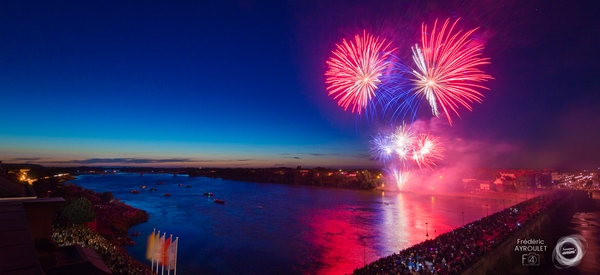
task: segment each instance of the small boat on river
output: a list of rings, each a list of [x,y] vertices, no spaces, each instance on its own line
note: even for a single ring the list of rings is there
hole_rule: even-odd
[[[159,189],[155,188],[150,188],[149,191],[156,191]]]
[[[225,201],[224,200],[216,199],[214,201],[215,203],[224,204],[225,204]]]
[[[157,185],[163,185],[166,183],[164,182],[157,182]]]
[[[130,193],[133,194],[140,194],[140,191],[138,190],[131,190]]]
[[[209,192],[208,193],[204,193],[203,195],[209,197],[214,196],[214,194]]]
[[[147,186],[144,185],[140,186],[140,189],[145,189],[146,187]]]
[[[164,196],[167,197],[171,196],[171,194],[169,193],[165,193]]]

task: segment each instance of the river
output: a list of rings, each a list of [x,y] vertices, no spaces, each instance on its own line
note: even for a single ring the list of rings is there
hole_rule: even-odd
[[[135,238],[136,245],[127,247],[128,253],[141,261],[150,264],[145,258],[146,237],[155,229],[179,238],[177,274],[346,274],[363,265],[453,229],[514,204],[512,200],[424,195],[411,193],[354,190],[320,187],[245,182],[167,174],[147,174],[117,173],[115,174],[78,176],[72,183],[100,192],[109,191],[122,201],[134,207],[146,210],[150,215],[149,221],[131,228],[143,233]],[[225,204],[214,203],[212,198],[202,196],[206,192],[214,193],[214,198],[225,200]],[[130,190],[139,190],[141,194],[131,194]],[[159,188],[156,192],[149,191],[150,187]],[[170,192],[169,198],[163,195]]]

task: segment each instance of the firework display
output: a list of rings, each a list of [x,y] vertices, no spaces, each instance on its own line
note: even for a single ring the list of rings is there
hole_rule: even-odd
[[[362,36],[356,35],[354,43],[350,41],[343,40],[342,44],[337,45],[337,50],[333,52],[334,56],[327,63],[329,69],[325,74],[327,77],[326,82],[329,95],[333,95],[334,99],[338,99],[338,105],[343,107],[345,111],[352,105],[351,111],[360,114],[362,110],[366,108],[371,100],[375,96],[375,92],[380,85],[387,66],[390,62],[391,52],[395,50],[389,47],[391,43],[386,43],[385,39],[381,39],[369,34],[365,31]]]
[[[378,134],[370,141],[371,145],[371,153],[374,158],[379,162],[385,162],[383,163],[390,161],[392,157],[393,159],[395,148],[393,140],[389,135]]]
[[[399,159],[402,161],[406,160],[409,154],[414,142],[414,136],[410,130],[407,126],[403,125],[403,126],[397,128],[395,132],[392,134],[392,138],[395,148],[395,152]]]
[[[400,190],[405,186],[408,180],[410,163],[416,164],[419,168],[426,167],[431,169],[436,165],[435,161],[442,160],[442,153],[444,150],[436,137],[427,133],[421,133],[416,137],[408,126],[404,125],[397,127],[395,131],[388,133],[378,133],[370,142],[371,146],[370,150],[373,158],[388,165],[390,169],[386,169],[388,175],[397,185]]]
[[[411,167],[433,169],[437,161],[442,160],[444,150],[438,137],[425,133],[414,134],[404,123],[406,119],[410,124],[416,120],[419,101],[424,99],[429,103],[433,115],[437,117],[441,114],[445,115],[450,125],[452,125],[451,115],[460,116],[458,110],[463,107],[472,112],[471,102],[482,102],[483,95],[477,90],[488,89],[481,83],[494,78],[479,69],[480,65],[490,64],[489,59],[482,57],[483,43],[477,43],[471,38],[477,28],[464,32],[457,28],[458,19],[453,22],[448,18],[442,25],[436,20],[430,30],[424,22],[421,28],[421,43],[412,47],[412,60],[416,67],[412,68],[392,53],[397,49],[391,49],[391,43],[385,43],[386,40],[364,32],[354,37],[354,41],[344,41],[332,52],[333,56],[326,63],[329,68],[325,73],[328,92],[344,110],[350,109],[359,115],[363,112],[371,117],[391,115],[392,119],[400,119],[403,124],[390,133],[378,132],[370,142],[370,150],[372,158],[387,166],[387,178],[394,182],[400,191],[407,185]]]
[[[410,175],[410,171],[403,171],[399,169],[395,168],[390,168],[392,169],[386,170],[389,176],[392,180],[397,186],[399,190],[402,190],[408,181],[409,175]]]
[[[493,78],[476,67],[485,64],[489,64],[489,58],[481,58],[482,44],[472,44],[470,37],[476,29],[465,32],[454,31],[458,19],[449,27],[449,18],[438,31],[436,19],[432,31],[428,32],[427,25],[422,24],[422,49],[417,45],[412,48],[414,61],[418,69],[413,71],[416,93],[424,97],[429,103],[435,116],[439,115],[439,106],[445,114],[450,124],[453,124],[449,111],[453,111],[457,116],[459,105],[463,106],[469,110],[473,110],[468,103],[481,102],[483,95],[475,88],[488,89],[478,83]]]
[[[440,145],[437,137],[432,136],[428,134],[420,134],[418,138],[415,143],[413,149],[411,158],[417,163],[419,167],[424,166],[430,168],[436,165],[435,162],[437,160],[442,160],[442,155],[443,149]]]

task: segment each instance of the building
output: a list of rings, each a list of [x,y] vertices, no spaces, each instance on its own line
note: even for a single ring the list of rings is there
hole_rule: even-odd
[[[111,272],[98,255],[95,250],[76,245],[58,248],[51,236],[52,232],[52,220],[55,213],[65,201],[61,198],[38,198],[30,185],[19,183],[0,175],[0,274],[22,275],[58,275],[85,274],[100,275],[111,274]]]

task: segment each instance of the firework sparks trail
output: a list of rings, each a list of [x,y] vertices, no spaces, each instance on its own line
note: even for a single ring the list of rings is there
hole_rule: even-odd
[[[451,20],[447,19],[439,31],[436,20],[432,30],[428,34],[426,25],[422,24],[422,50],[418,44],[412,48],[414,61],[418,69],[413,71],[415,88],[415,93],[424,97],[430,103],[434,116],[439,116],[440,108],[447,117],[450,124],[453,124],[450,115],[450,110],[459,116],[458,109],[461,105],[471,111],[470,103],[482,101],[483,95],[475,89],[489,89],[476,83],[493,79],[477,67],[485,64],[490,64],[489,59],[480,57],[484,46],[480,44],[472,45],[470,37],[477,28],[466,32],[454,31],[458,20],[449,25]]]
[[[435,161],[442,159],[442,152],[444,151],[439,142],[437,137],[432,136],[428,134],[420,134],[416,141],[412,151],[412,159],[417,163],[419,167],[424,166],[432,169],[432,166],[436,166]]]
[[[370,151],[372,155],[377,161],[386,163],[397,159],[402,162],[406,161],[409,157],[414,141],[414,136],[409,127],[403,125],[399,127],[392,133],[382,134],[380,133],[370,141],[371,145]]]
[[[386,170],[388,173],[390,177],[398,187],[399,190],[402,190],[408,181],[409,175],[410,175],[410,171],[403,171],[399,169],[395,168],[390,168],[392,169]]]
[[[371,152],[373,157],[379,162],[386,162],[390,160],[393,156],[394,151],[394,147],[393,140],[387,135],[378,134],[370,141],[371,145]]]
[[[420,99],[417,94],[411,91],[412,83],[411,79],[412,73],[412,69],[399,58],[393,55],[392,61],[386,74],[384,74],[384,80],[378,89],[376,99],[378,99],[382,109],[383,117],[390,113],[390,122],[398,119],[402,121],[407,118],[411,121],[416,120],[416,111],[418,107],[419,99]]]
[[[392,135],[392,139],[395,147],[394,149],[396,154],[401,161],[406,160],[410,152],[414,142],[414,136],[409,127],[404,126],[399,126],[396,130]]]
[[[403,125],[396,128],[395,131],[386,133],[379,133],[370,141],[371,145],[370,150],[373,158],[381,162],[386,163],[389,168],[386,170],[390,179],[394,181],[401,191],[407,183],[410,172],[408,162],[413,160],[420,169],[427,167],[433,170],[433,166],[436,166],[436,161],[441,160],[444,149],[441,145],[438,137],[433,136],[428,133],[422,133],[415,137],[409,126]]]
[[[336,45],[337,49],[332,53],[335,55],[326,62],[330,69],[325,74],[327,77],[326,81],[328,94],[338,101],[338,105],[343,107],[345,111],[352,105],[351,112],[357,112],[360,116],[362,109],[366,109],[382,81],[382,77],[386,69],[390,62],[391,54],[396,49],[389,49],[391,43],[386,44],[385,39],[380,39],[364,31],[362,36],[356,34],[354,43],[345,40],[340,44]]]

